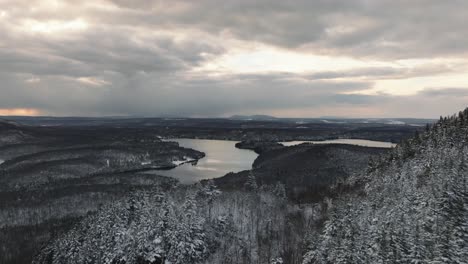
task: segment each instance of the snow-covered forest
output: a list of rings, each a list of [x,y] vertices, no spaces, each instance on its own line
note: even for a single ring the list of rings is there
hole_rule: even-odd
[[[295,204],[288,200],[285,185],[279,183],[260,187],[254,174],[250,174],[241,190],[220,191],[212,182],[190,186],[181,186],[165,193],[157,189],[150,191],[136,191],[132,194],[108,205],[97,213],[88,217],[65,235],[58,237],[37,256],[34,263],[304,263],[466,263],[468,256],[468,194],[467,190],[468,166],[468,109],[456,116],[444,118],[413,138],[403,142],[391,151],[371,161],[366,171],[333,185],[334,194],[318,202],[306,204]]]
[[[304,231],[315,215],[319,215],[318,208],[309,207],[308,211],[287,202],[284,188],[281,184],[259,188],[255,183],[255,178],[247,182],[244,190],[222,193],[212,182],[187,188],[182,187],[173,192],[162,192],[158,190],[147,192],[137,192],[108,206],[95,215],[89,217],[65,235],[46,247],[38,257],[34,263],[254,263],[300,263],[302,258]]]
[[[359,191],[345,194],[329,202],[330,206],[327,215],[327,220],[322,231],[310,230],[309,249],[304,258],[304,264],[309,263],[468,263],[468,109],[455,116],[440,119],[432,128],[428,127],[425,133],[419,134],[412,139],[404,142],[387,155],[369,165],[368,173],[362,176],[352,177],[345,183],[350,186],[355,186]]]

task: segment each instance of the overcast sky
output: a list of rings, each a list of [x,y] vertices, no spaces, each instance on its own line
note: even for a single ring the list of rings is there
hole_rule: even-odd
[[[285,117],[341,116],[346,117],[435,117],[454,113],[468,106],[468,0],[462,0],[239,0],[197,0],[193,1],[107,0],[78,1],[64,0],[0,0],[0,115],[15,115],[104,116],[113,115],[214,117],[238,114],[266,114]]]

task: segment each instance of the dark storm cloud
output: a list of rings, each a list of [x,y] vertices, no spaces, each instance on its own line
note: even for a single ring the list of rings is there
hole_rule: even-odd
[[[110,113],[124,113],[129,112],[144,115],[151,115],[155,113],[169,113],[184,116],[190,115],[211,116],[218,116],[236,112],[241,109],[255,112],[267,109],[286,109],[292,105],[296,107],[333,103],[334,99],[330,94],[369,88],[369,83],[353,83],[306,82],[302,83],[285,79],[281,76],[270,75],[268,79],[259,76],[248,78],[244,76],[232,76],[224,78],[210,79],[203,78],[181,81],[179,76],[173,76],[169,79],[165,76],[155,77],[151,75],[145,77],[135,78],[129,83],[117,88],[112,89],[112,96],[108,96],[99,107]],[[128,87],[132,87],[130,94]]]

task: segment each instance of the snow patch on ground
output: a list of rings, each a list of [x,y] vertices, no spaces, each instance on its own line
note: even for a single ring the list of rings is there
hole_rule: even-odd
[[[144,161],[146,162],[141,162],[141,165],[146,166],[144,165],[148,165],[152,163],[151,161]]]
[[[322,119],[324,120],[320,120],[324,123],[335,124],[342,124],[347,122],[339,121],[334,121],[328,120]]]
[[[195,161],[195,159],[189,158],[185,156],[184,156],[182,160],[178,160],[172,161],[173,164],[177,166],[178,166],[185,163]]]
[[[399,125],[405,125],[406,123],[401,121],[395,120],[391,120],[387,122],[384,124]]]
[[[194,169],[204,171],[218,171],[218,169],[210,167],[199,166],[195,166]]]
[[[215,159],[208,159],[207,158],[206,163],[214,163],[219,164],[217,163],[222,163],[222,161]]]

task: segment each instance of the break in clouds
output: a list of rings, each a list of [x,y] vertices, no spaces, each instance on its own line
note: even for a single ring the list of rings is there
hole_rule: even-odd
[[[268,114],[280,116],[311,117],[323,115],[387,117],[391,116],[436,117],[441,114],[449,114],[465,107],[468,99],[468,30],[465,26],[468,2],[464,0],[441,1],[437,0],[393,1],[348,0],[260,1],[128,1],[122,0],[104,1],[0,0],[0,114],[83,115],[208,116],[227,116],[235,114]]]

